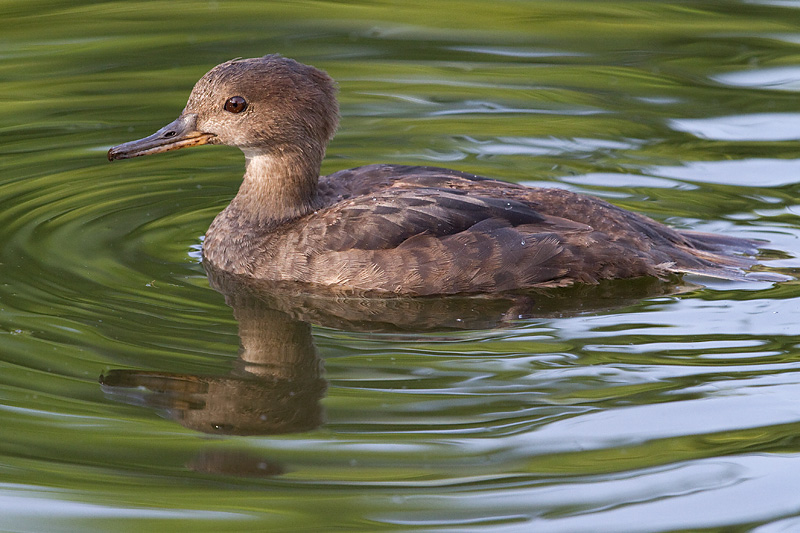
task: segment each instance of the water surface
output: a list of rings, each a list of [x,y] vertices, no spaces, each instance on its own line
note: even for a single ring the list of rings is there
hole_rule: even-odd
[[[531,185],[561,187],[598,196],[680,228],[765,240],[764,268],[797,276],[800,267],[799,170],[800,2],[672,2],[223,2],[6,2],[0,20],[0,118],[0,428],[0,529],[10,531],[216,531],[261,530],[622,532],[627,531],[792,531],[800,528],[800,334],[800,285],[687,279],[678,286],[639,280],[530,295],[521,301],[472,298],[422,302],[347,302],[300,294],[252,293],[207,278],[197,254],[205,228],[235,193],[243,167],[241,152],[229,147],[208,147],[111,164],[104,159],[109,146],[151,133],[178,115],[195,80],[220,61],[277,52],[324,69],[339,81],[342,121],[322,171],[380,162],[438,165]]]

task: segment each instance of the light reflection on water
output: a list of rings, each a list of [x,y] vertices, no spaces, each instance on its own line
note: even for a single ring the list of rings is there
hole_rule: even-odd
[[[726,73],[717,75],[712,77],[715,81],[734,86],[759,88],[769,90],[775,90],[796,92],[800,87],[800,68],[792,66],[788,67],[781,67],[756,69]]]
[[[677,119],[670,121],[671,127],[677,131],[683,131],[705,139],[724,141],[787,141],[800,139],[800,113],[758,113],[756,114],[711,118],[707,119]]]
[[[798,208],[796,31],[800,18],[796,2],[734,2],[679,8],[670,4],[568,3],[382,5],[246,3],[177,4],[170,9],[137,3],[10,7],[0,26],[8,47],[0,88],[13,105],[4,107],[2,138],[0,286],[0,529],[9,530],[347,530],[658,531],[707,528],[776,531],[797,527],[798,323],[798,283],[747,283],[688,278],[683,286],[632,282],[533,295],[519,300],[352,302],[294,294],[284,298],[213,291],[197,258],[197,245],[209,222],[234,193],[243,166],[240,152],[218,147],[115,164],[104,161],[107,146],[149,133],[179,112],[195,79],[223,59],[277,51],[328,70],[340,83],[343,126],[328,152],[325,172],[373,162],[436,164],[538,186],[556,186],[597,195],[683,228],[765,239],[767,267],[796,274],[800,266]]]

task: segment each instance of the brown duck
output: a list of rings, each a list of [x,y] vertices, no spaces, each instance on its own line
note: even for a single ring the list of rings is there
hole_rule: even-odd
[[[530,188],[447,169],[383,164],[364,166],[319,177],[321,161],[339,122],[335,83],[325,72],[278,55],[229,61],[213,68],[197,82],[180,117],[148,137],[116,146],[107,153],[111,161],[204,144],[223,144],[240,147],[247,159],[242,186],[228,207],[215,218],[205,237],[202,256],[211,267],[243,276],[272,281],[293,281],[347,291],[416,295],[492,292],[535,287],[553,287],[611,279],[691,273],[731,279],[744,279],[743,269],[755,264],[748,256],[756,253],[755,242],[730,237],[673,230],[644,216],[618,208],[602,200],[557,189]]]

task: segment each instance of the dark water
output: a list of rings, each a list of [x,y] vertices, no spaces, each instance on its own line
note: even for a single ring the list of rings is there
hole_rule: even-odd
[[[675,226],[767,240],[764,262],[772,271],[800,273],[800,160],[800,2],[169,2],[11,2],[3,3],[0,30],[0,382],[0,531],[310,531],[755,531],[759,533],[800,530],[800,285],[689,280],[680,287],[635,280],[532,295],[522,301],[471,299],[381,302],[339,301],[307,294],[255,293],[212,279],[227,297],[212,288],[198,259],[201,235],[235,192],[244,163],[232,147],[208,147],[112,164],[104,159],[109,146],[151,133],[178,115],[195,80],[222,60],[278,52],[325,69],[339,81],[343,122],[322,171],[378,162],[433,164],[534,185],[558,186],[593,194]]]

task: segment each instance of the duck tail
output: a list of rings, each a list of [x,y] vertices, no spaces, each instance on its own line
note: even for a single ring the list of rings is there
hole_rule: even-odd
[[[773,272],[761,271],[750,271],[750,269],[759,264],[757,257],[759,250],[767,241],[754,240],[716,234],[684,230],[679,232],[687,240],[687,245],[679,247],[685,252],[689,254],[694,260],[686,262],[676,262],[668,269],[673,272],[698,275],[737,281],[758,281],[775,282],[793,280],[793,277]]]

